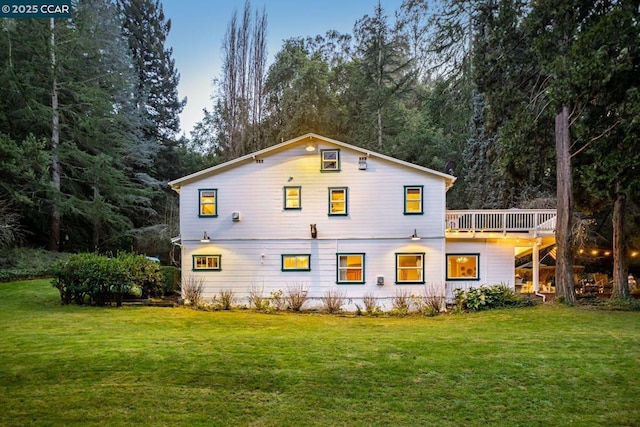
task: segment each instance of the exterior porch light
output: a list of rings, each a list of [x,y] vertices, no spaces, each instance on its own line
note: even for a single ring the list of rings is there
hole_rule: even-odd
[[[421,239],[417,234],[417,230],[415,228],[414,231],[410,238],[413,241],[417,241]]]
[[[305,150],[308,152],[312,152],[316,150],[316,148],[314,144],[310,142],[308,143],[307,144]]]
[[[317,238],[317,229],[316,224],[310,224],[310,228],[311,236],[314,240],[315,239]]]
[[[205,230],[204,233],[204,234],[201,240],[200,241],[200,242],[205,243],[211,242],[210,241],[210,239]]]

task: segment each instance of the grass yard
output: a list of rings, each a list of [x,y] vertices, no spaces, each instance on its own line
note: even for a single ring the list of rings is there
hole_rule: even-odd
[[[182,308],[129,307],[113,308],[59,306],[57,291],[45,280],[0,284],[0,426],[51,425],[195,425],[308,426],[323,425],[388,426],[434,425],[445,426],[640,426],[640,312],[612,312],[547,305],[532,308],[424,318],[375,318],[302,314],[265,314],[248,311],[200,312]]]

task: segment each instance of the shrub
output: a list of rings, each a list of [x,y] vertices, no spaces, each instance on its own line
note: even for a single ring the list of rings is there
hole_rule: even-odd
[[[363,302],[365,310],[364,314],[372,316],[381,313],[381,310],[377,303],[377,300],[373,294],[368,293],[363,296]]]
[[[202,296],[204,289],[204,283],[203,278],[189,275],[183,278],[180,285],[182,295],[184,302],[194,308],[201,308],[204,302]]]
[[[180,274],[180,269],[176,267],[172,266],[160,266],[160,271],[163,277],[162,286],[162,291],[165,295],[169,295],[174,294],[179,290]]]
[[[118,254],[117,259],[129,273],[132,286],[138,286],[142,291],[142,298],[162,296],[163,290],[164,277],[161,272],[159,264],[146,258],[145,256],[123,252]]]
[[[504,285],[493,285],[491,286],[481,286],[477,288],[472,287],[465,291],[460,289],[455,289],[454,293],[457,306],[461,310],[479,311],[489,309],[509,307],[520,307],[534,304],[530,299],[515,294],[513,290]]]
[[[342,307],[345,302],[345,293],[334,289],[332,289],[325,292],[321,299],[324,305],[325,311],[331,314],[340,312]]]
[[[392,299],[392,307],[391,314],[399,316],[405,316],[408,314],[411,307],[411,296],[407,290],[403,289],[397,289],[395,295]]]
[[[302,307],[307,300],[307,289],[303,285],[297,284],[288,287],[285,299],[289,308],[293,311],[299,312]]]
[[[233,290],[224,289],[219,291],[219,294],[213,298],[213,303],[214,307],[219,309],[226,310],[231,310],[232,307],[235,300],[235,296]]]
[[[271,291],[270,294],[269,299],[271,304],[275,309],[276,311],[280,311],[285,309],[286,307],[286,300],[285,298],[282,290],[278,290],[276,291]]]
[[[269,310],[270,305],[269,298],[263,297],[263,287],[259,287],[253,283],[248,292],[248,298],[249,304],[254,306],[258,310],[265,311]]]
[[[70,256],[66,259],[56,262],[51,268],[54,279],[51,284],[59,290],[62,304],[74,303],[83,304],[87,301],[93,305],[110,305],[114,303],[118,306],[122,305],[123,298],[133,290],[148,295],[156,292],[162,277],[159,272],[158,265],[148,260],[143,256],[126,253],[121,253],[116,257],[107,257],[92,253],[81,253]]]

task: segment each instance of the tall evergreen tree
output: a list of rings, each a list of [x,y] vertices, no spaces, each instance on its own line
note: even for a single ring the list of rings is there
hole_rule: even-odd
[[[388,24],[385,12],[378,1],[373,15],[364,17],[355,24],[355,41],[356,45],[353,78],[350,93],[350,105],[353,123],[358,123],[359,127],[353,134],[352,138],[362,144],[371,146],[382,152],[390,150],[391,147],[384,147],[384,139],[397,133],[401,127],[401,118],[398,108],[402,98],[413,86],[416,75],[408,54],[408,44],[406,38]]]
[[[137,86],[134,92],[135,101],[143,117],[143,127],[145,136],[157,143],[165,145],[174,141],[177,133],[180,129],[179,116],[185,105],[186,99],[179,100],[178,87],[180,76],[175,66],[172,49],[165,46],[167,37],[171,29],[171,19],[166,19],[160,0],[117,0],[123,20],[122,30],[128,42],[137,76]]]

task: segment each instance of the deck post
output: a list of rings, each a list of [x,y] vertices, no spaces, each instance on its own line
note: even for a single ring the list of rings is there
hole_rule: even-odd
[[[539,291],[539,262],[540,264],[539,253],[540,239],[536,238],[533,243],[532,256],[532,262],[533,284],[534,292],[536,295]]]

